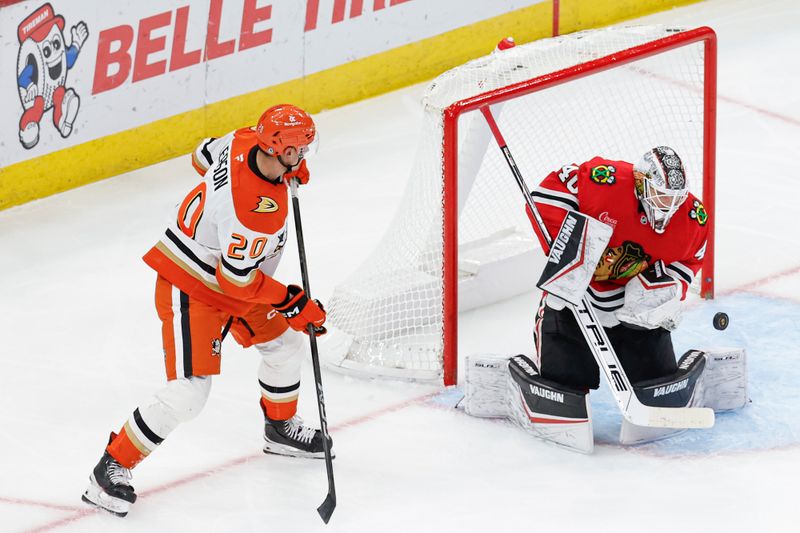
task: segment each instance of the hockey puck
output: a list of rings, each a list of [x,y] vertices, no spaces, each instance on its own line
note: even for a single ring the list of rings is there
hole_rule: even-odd
[[[713,325],[715,329],[720,330],[724,330],[728,327],[729,323],[729,316],[723,312],[719,312],[714,315],[713,320]]]

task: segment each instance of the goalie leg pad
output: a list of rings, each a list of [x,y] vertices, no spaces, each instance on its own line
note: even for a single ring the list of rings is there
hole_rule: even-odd
[[[703,387],[702,383],[706,362],[705,353],[698,350],[689,350],[681,358],[678,363],[678,370],[674,373],[662,378],[647,380],[634,384],[634,391],[641,402],[646,405],[657,407],[695,407],[703,405]],[[644,427],[635,425],[623,419],[619,439],[621,444],[625,445],[646,443],[675,436],[687,430],[683,429]]]
[[[588,391],[572,389],[541,377],[534,363],[522,354],[511,358],[508,364],[508,388],[509,416],[519,426],[534,437],[571,450],[588,454],[593,452],[593,434],[588,396]]]
[[[676,372],[666,377],[647,380],[634,384],[634,390],[638,398],[644,405],[656,407],[689,407],[696,390],[698,382],[703,373],[706,361],[704,352],[697,350],[689,350],[681,358],[678,363],[678,368]]]
[[[712,408],[716,412],[734,410],[744,407],[748,401],[747,392],[747,380],[746,353],[743,348],[731,348],[727,349],[705,349],[706,359],[706,369],[702,377],[703,393],[703,406]]]
[[[465,379],[465,393],[463,404],[465,412],[471,416],[487,418],[505,418],[509,415],[507,395],[508,356],[490,355],[466,356]]]

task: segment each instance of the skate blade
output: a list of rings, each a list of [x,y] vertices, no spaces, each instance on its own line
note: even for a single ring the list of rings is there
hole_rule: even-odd
[[[126,511],[116,511],[112,510],[90,500],[86,495],[86,492],[81,496],[81,500],[97,508],[119,517],[123,517],[127,516],[128,512]]]
[[[309,452],[297,449],[293,447],[268,441],[264,444],[263,453],[269,454],[303,458],[324,459],[325,457],[324,451],[316,452]],[[332,453],[332,459],[336,455]]]
[[[90,478],[90,485],[81,497],[82,501],[108,512],[116,516],[123,517],[127,515],[130,508],[130,502],[113,497],[107,494],[96,482],[92,474]]]

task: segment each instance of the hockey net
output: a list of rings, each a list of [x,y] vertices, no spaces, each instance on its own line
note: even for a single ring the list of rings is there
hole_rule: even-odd
[[[356,373],[456,383],[458,312],[532,291],[545,259],[524,212],[524,201],[478,109],[489,104],[521,172],[532,190],[546,174],[569,163],[580,163],[598,155],[612,159],[635,160],[650,147],[669,144],[682,156],[693,193],[702,199],[713,220],[714,133],[716,90],[716,39],[711,28],[684,30],[656,26],[607,28],[554,37],[490,54],[439,75],[429,86],[423,98],[424,117],[415,164],[399,210],[389,230],[367,261],[335,290],[329,303],[330,334],[323,338],[321,353],[326,364]],[[713,225],[698,289],[706,298],[713,295]]]

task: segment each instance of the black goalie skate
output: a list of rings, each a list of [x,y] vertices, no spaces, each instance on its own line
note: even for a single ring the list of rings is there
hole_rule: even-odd
[[[324,458],[323,437],[322,432],[303,425],[303,420],[296,415],[288,420],[273,420],[267,417],[265,422],[264,437],[265,441],[264,452],[269,453],[298,457]]]
[[[137,496],[133,488],[129,483],[132,477],[130,471],[115,460],[109,453],[106,451],[90,476],[90,485],[82,496],[82,500],[112,513],[122,517],[126,516],[130,507],[136,500]]]

